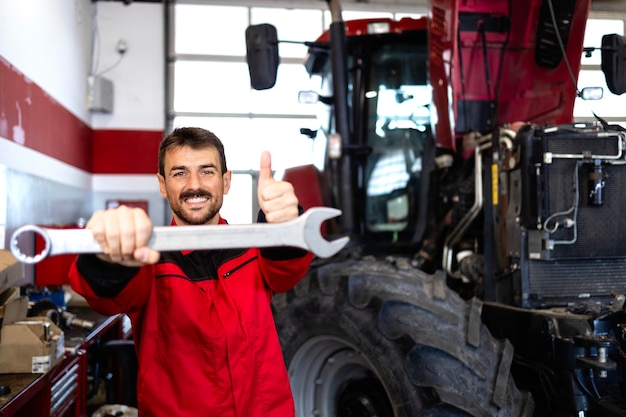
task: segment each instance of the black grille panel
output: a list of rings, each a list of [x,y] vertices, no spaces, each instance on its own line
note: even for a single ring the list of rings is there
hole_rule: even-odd
[[[529,307],[539,307],[572,302],[590,297],[596,300],[610,301],[612,292],[623,293],[626,289],[626,259],[598,259],[591,261],[532,261],[528,262],[528,272],[527,287],[524,291],[524,306]]]

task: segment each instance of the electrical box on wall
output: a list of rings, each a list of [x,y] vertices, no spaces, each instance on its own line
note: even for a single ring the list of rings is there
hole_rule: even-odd
[[[88,108],[91,112],[104,113],[112,113],[113,109],[113,82],[103,77],[91,75],[88,78],[88,95],[87,102]]]

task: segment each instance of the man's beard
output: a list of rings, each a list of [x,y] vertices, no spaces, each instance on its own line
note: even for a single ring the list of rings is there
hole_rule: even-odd
[[[211,193],[203,190],[191,190],[180,194],[177,199],[169,198],[172,211],[177,217],[189,225],[202,225],[206,224],[218,214],[222,204],[222,199],[215,199]],[[201,218],[189,216],[183,208],[184,200],[193,197],[205,197],[208,199],[207,206],[202,208],[204,214]],[[193,214],[198,212],[192,211]]]

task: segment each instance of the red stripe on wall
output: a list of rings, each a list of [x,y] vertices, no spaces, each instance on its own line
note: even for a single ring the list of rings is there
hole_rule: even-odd
[[[92,163],[93,173],[100,174],[106,173],[115,174],[153,174],[157,172],[158,151],[159,145],[163,137],[163,131],[138,131],[116,130],[93,130],[93,159]]]
[[[107,174],[152,174],[157,172],[157,157],[158,147],[164,131],[96,130],[92,129],[51,97],[42,89],[0,56],[0,136],[90,173]]]
[[[43,90],[6,61],[0,56],[0,135],[15,142],[88,172],[91,172],[91,139],[92,129],[47,94]]]

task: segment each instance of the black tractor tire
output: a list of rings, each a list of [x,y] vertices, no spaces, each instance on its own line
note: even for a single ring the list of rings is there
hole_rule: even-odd
[[[466,416],[487,417],[497,416],[528,417],[533,415],[534,403],[530,394],[518,391],[510,373],[513,351],[511,343],[494,339],[481,321],[482,302],[477,299],[466,301],[448,288],[443,273],[430,275],[411,267],[408,259],[399,258],[380,261],[368,257],[356,260],[330,262],[312,267],[306,277],[290,292],[276,295],[272,303],[277,327],[290,376],[297,417],[436,417]]]

